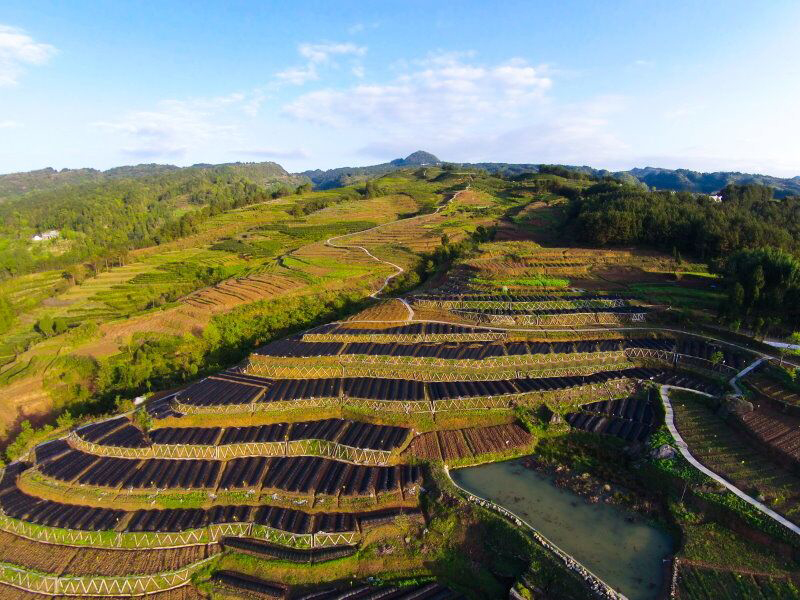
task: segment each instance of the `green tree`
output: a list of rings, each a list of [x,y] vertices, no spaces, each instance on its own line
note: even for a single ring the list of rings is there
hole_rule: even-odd
[[[12,303],[4,296],[0,295],[0,334],[7,332],[13,323],[16,315]]]
[[[47,314],[39,319],[36,323],[35,327],[40,333],[46,337],[52,336],[54,333],[54,321],[52,317]]]

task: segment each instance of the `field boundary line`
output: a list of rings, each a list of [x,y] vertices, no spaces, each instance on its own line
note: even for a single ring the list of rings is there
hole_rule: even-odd
[[[674,412],[668,396],[668,390],[674,386],[660,385],[660,395],[665,411],[665,422],[676,443],[678,449],[687,461],[703,473],[767,516],[784,526],[797,535],[800,535],[800,527],[791,522],[764,504],[753,498],[719,475],[705,466],[692,455],[686,442],[676,428]]]

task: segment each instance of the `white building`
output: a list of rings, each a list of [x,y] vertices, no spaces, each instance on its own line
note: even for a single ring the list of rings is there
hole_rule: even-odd
[[[51,230],[38,234],[34,235],[30,240],[36,242],[54,239],[59,236],[59,230]]]

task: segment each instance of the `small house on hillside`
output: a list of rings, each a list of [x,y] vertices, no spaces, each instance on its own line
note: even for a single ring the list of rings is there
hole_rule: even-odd
[[[59,236],[59,230],[50,230],[45,232],[37,234],[31,237],[31,241],[37,242],[42,241],[54,239]]]

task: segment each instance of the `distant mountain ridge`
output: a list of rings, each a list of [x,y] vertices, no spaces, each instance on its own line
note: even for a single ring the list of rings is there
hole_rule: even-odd
[[[766,175],[735,172],[700,172],[684,169],[673,170],[653,167],[631,169],[625,172],[651,187],[661,189],[671,189],[710,194],[720,190],[729,184],[756,184],[774,187],[776,197],[784,197],[788,195],[800,195],[800,175],[793,178],[780,178]]]
[[[299,184],[308,180],[301,176],[289,174],[281,165],[273,162],[259,162],[249,163],[238,162],[214,165],[208,164],[197,164],[187,167],[182,167],[166,164],[142,164],[116,167],[103,171],[90,168],[57,170],[52,168],[47,168],[33,171],[0,175],[0,201],[21,196],[29,192],[50,190],[67,185],[76,185],[88,183],[97,183],[122,179],[135,179],[151,177],[188,170],[212,170],[245,177],[256,183],[264,184],[276,181],[281,181],[291,184]]]
[[[445,164],[437,156],[419,149],[406,157],[379,164],[357,167],[342,167],[326,170],[317,169],[290,174],[279,164],[272,162],[241,162],[217,164],[198,163],[189,167],[179,167],[167,164],[142,164],[116,167],[103,171],[90,168],[57,170],[48,168],[27,172],[0,175],[0,202],[29,192],[53,189],[63,186],[128,178],[153,177],[188,169],[211,170],[242,176],[261,184],[279,181],[293,186],[310,180],[318,189],[335,188],[359,182],[403,168]],[[776,197],[780,198],[792,195],[800,195],[800,177],[782,178],[767,175],[736,172],[702,172],[685,169],[669,169],[653,167],[636,168],[625,171],[612,171],[585,166],[563,165],[568,168],[596,176],[612,176],[632,182],[640,182],[651,188],[711,194],[732,183],[765,185],[774,188]],[[482,168],[492,173],[515,175],[527,172],[538,172],[540,163],[516,163],[483,162],[479,163],[460,163],[465,167]]]
[[[310,179],[318,189],[326,189],[348,185],[373,177],[379,176],[401,168],[442,164],[441,159],[430,153],[419,150],[404,158],[398,158],[386,163],[360,167],[343,167],[326,170],[317,169],[305,171],[299,174]]]
[[[608,175],[632,182],[640,182],[651,188],[709,194],[713,194],[729,184],[758,184],[772,187],[775,191],[775,196],[779,198],[791,195],[800,195],[800,175],[793,178],[782,178],[766,175],[735,172],[702,172],[685,169],[669,169],[652,167],[636,168],[625,171],[612,171],[585,166],[561,165],[581,172],[600,177]],[[371,166],[353,167],[344,167],[327,170],[310,170],[299,174],[310,179],[317,188],[324,189],[343,186],[393,171],[404,167],[443,164],[435,155],[422,151],[416,151],[404,159],[396,159],[392,161]],[[528,172],[538,172],[541,163],[516,163],[482,162],[480,163],[454,163],[464,167],[482,168],[492,173],[504,173],[510,175],[516,175]]]

